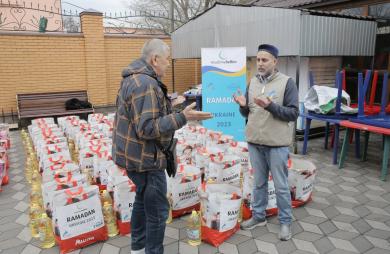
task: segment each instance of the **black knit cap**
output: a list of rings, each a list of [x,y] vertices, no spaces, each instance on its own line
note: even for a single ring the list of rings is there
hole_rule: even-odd
[[[260,44],[258,48],[258,52],[261,51],[265,51],[271,54],[276,58],[278,58],[278,55],[279,51],[275,46],[268,44]]]

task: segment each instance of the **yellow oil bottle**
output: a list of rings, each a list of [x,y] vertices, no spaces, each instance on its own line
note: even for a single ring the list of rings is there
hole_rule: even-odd
[[[51,221],[48,217],[46,213],[42,213],[40,218],[39,225],[39,236],[41,243],[41,248],[45,248],[44,249],[53,247],[55,244],[55,240],[52,228]]]
[[[188,217],[187,230],[188,244],[192,246],[197,246],[201,244],[201,221],[200,212],[193,210],[189,218]]]
[[[166,199],[168,199],[169,207],[169,212],[167,220],[166,219],[166,224],[167,224],[171,223],[173,219],[172,214],[172,205],[173,201],[171,196],[170,196]]]
[[[108,235],[110,237],[112,237],[118,235],[119,231],[118,230],[114,213],[112,206],[109,202],[104,202],[103,209],[103,214],[105,223],[107,227]]]

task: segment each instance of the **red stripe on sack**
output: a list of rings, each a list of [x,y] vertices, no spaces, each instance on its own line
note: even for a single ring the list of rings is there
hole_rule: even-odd
[[[131,233],[131,223],[129,222],[122,222],[121,220],[117,220],[117,224],[120,234],[121,235],[123,236],[128,234]]]
[[[193,209],[194,210],[199,211],[200,209],[200,203],[198,203],[192,206],[181,209],[176,210],[172,210],[172,217],[175,218],[179,217],[183,215],[191,213]]]
[[[201,236],[203,241],[207,242],[216,247],[220,245],[226,240],[232,236],[240,227],[238,222],[235,227],[229,230],[224,232],[220,232],[217,230],[215,230],[205,226],[201,226]]]
[[[104,224],[104,226],[98,229],[70,238],[65,240],[61,240],[60,237],[56,236],[55,235],[55,239],[60,249],[60,253],[62,254],[70,252],[84,247],[100,241],[104,241],[108,239],[107,230],[106,226]]]

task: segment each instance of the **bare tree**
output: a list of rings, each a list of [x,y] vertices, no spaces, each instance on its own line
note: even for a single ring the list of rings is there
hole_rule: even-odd
[[[80,24],[79,19],[78,17],[70,16],[64,16],[63,19],[64,27],[67,32],[74,33],[80,32]]]
[[[163,30],[165,33],[169,34],[170,28],[170,24],[169,13],[171,1],[173,1],[174,5],[174,27],[178,27],[189,21],[192,18],[207,10],[215,4],[216,0],[137,0],[133,0],[128,4],[129,8],[135,11],[140,11],[146,14],[142,21],[151,28]],[[225,0],[223,1],[219,1],[217,2],[228,4],[247,4],[254,1],[252,0]],[[160,13],[160,17],[154,17],[157,15],[152,15],[152,13]]]

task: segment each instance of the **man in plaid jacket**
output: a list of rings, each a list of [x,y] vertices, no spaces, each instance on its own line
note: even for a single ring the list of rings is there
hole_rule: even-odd
[[[162,254],[166,220],[168,216],[169,206],[167,199],[167,186],[165,172],[166,164],[166,157],[159,148],[159,144],[165,147],[169,145],[175,131],[185,125],[188,120],[204,120],[213,117],[210,113],[202,112],[193,110],[195,104],[188,105],[182,112],[176,113],[172,112],[172,104],[184,102],[184,97],[180,96],[172,103],[167,95],[167,87],[160,81],[170,64],[170,49],[166,43],[158,39],[152,39],[144,44],[141,58],[136,60],[123,70],[122,75],[123,79],[116,99],[116,113],[114,125],[112,154],[114,162],[120,167],[126,169],[129,177],[136,184],[136,195],[131,219],[132,231],[132,241],[131,248],[133,253]]]

